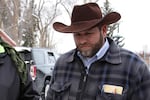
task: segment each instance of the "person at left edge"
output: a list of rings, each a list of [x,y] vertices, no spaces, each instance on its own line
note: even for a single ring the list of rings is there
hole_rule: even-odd
[[[4,36],[5,36],[3,32],[1,30],[0,35],[0,100],[39,100],[39,96],[40,97],[38,93],[34,88],[33,86],[33,82],[29,73],[24,62],[21,58],[17,51],[11,46],[12,45],[7,43],[9,43],[8,39],[5,39]]]

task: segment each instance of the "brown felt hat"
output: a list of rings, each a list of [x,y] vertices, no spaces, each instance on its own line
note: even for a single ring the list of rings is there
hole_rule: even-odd
[[[100,8],[99,8],[98,4],[94,3],[88,3],[86,4],[74,6],[74,8],[72,14],[71,21],[71,25],[69,26],[64,24],[60,22],[55,22],[53,25],[53,27],[56,31],[64,33],[75,33],[83,31],[91,28],[94,27],[94,26],[99,24],[100,25],[107,25],[117,22],[121,17],[119,13],[115,12],[108,13],[108,14],[103,17],[102,18],[102,13]]]

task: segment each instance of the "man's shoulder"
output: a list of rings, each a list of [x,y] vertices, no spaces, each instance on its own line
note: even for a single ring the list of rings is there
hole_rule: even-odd
[[[138,54],[130,50],[123,48],[122,49],[121,47],[120,52],[121,55],[131,57],[140,58]]]
[[[126,49],[120,49],[120,54],[122,58],[133,62],[134,63],[138,63],[138,65],[143,65],[144,64],[145,66],[146,63],[143,58],[136,53],[130,50]]]

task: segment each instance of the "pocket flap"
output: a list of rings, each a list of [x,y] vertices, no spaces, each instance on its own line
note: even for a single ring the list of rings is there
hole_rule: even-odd
[[[51,85],[51,89],[56,92],[61,92],[69,88],[71,84],[70,82],[60,83],[62,82],[55,82],[55,83]]]

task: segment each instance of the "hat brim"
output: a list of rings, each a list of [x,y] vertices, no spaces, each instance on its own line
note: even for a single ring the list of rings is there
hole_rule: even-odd
[[[112,12],[106,15],[106,16],[101,19],[96,19],[87,21],[83,21],[75,23],[73,23],[69,26],[64,24],[60,22],[55,22],[53,25],[53,27],[56,31],[64,33],[75,33],[83,31],[89,29],[98,24],[101,25],[105,25],[103,24],[107,25],[117,22],[121,17],[119,13],[116,12]]]

